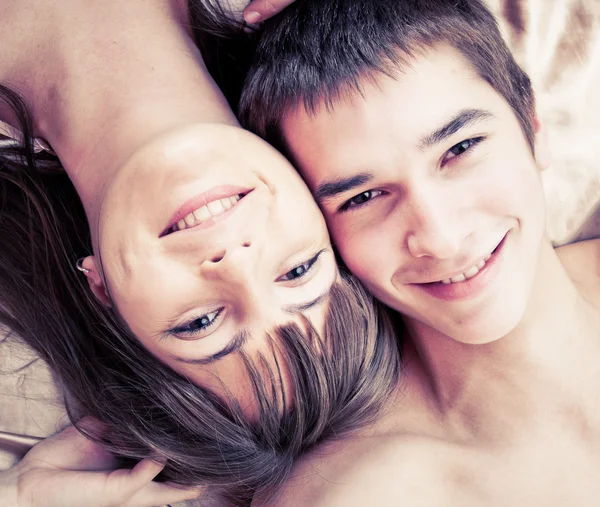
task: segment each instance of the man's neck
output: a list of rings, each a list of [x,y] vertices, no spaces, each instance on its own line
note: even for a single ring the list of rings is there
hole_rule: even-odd
[[[411,339],[405,352],[409,382],[420,399],[430,400],[434,411],[444,418],[452,418],[469,433],[485,428],[492,434],[498,435],[505,431],[511,432],[511,423],[522,427],[525,421],[548,416],[548,410],[559,410],[562,402],[577,403],[577,396],[582,399],[591,394],[583,387],[590,384],[589,377],[596,372],[598,312],[583,299],[548,242],[544,241],[540,256],[539,267],[526,311],[518,326],[507,335],[491,343],[480,345],[463,344],[419,323],[407,322]]]

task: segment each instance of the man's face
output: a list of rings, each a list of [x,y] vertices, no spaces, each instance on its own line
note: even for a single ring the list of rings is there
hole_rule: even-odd
[[[488,342],[505,335],[521,321],[530,296],[544,230],[544,203],[538,172],[541,164],[534,159],[513,111],[503,97],[477,75],[466,59],[457,51],[444,45],[415,59],[393,79],[383,75],[363,80],[364,93],[340,100],[333,108],[321,107],[312,115],[299,106],[287,114],[282,124],[283,133],[297,165],[324,212],[336,247],[347,265],[377,297],[412,320],[466,343]],[[546,160],[545,147],[537,140],[537,161]]]

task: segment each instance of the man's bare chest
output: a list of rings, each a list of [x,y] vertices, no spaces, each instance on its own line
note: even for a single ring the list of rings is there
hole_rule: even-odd
[[[447,462],[444,477],[448,479],[444,487],[447,491],[448,507],[466,507],[483,505],[487,507],[514,506],[542,507],[561,506],[590,506],[600,505],[600,438],[587,441],[576,439],[564,434],[550,434],[532,438],[532,442],[525,443],[521,446],[485,450],[479,449],[463,450],[453,463]]]

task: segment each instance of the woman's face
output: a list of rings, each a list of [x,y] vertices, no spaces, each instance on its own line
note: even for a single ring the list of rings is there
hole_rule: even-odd
[[[186,128],[155,140],[136,153],[125,165],[106,192],[95,234],[96,266],[100,257],[108,292],[113,304],[143,345],[162,361],[200,385],[218,389],[221,382],[234,392],[241,374],[239,354],[233,353],[242,346],[249,353],[267,350],[265,333],[278,326],[299,320],[300,313],[309,318],[318,331],[322,328],[330,289],[337,276],[337,269],[324,219],[306,187],[289,163],[273,149],[253,135],[238,128],[218,125],[199,125]]]

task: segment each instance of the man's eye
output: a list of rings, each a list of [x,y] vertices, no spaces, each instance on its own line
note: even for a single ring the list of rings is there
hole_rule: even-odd
[[[481,142],[485,137],[476,137],[478,138],[467,139],[455,145],[447,151],[442,160],[442,166],[449,161],[455,158],[459,157]]]
[[[190,321],[182,326],[179,326],[171,330],[172,334],[194,335],[206,330],[214,325],[222,311],[222,308]]]
[[[342,212],[352,208],[357,208],[361,206],[384,193],[380,190],[367,190],[355,196],[344,203],[338,210]]]
[[[307,261],[303,263],[298,265],[284,275],[278,278],[277,281],[290,281],[298,279],[303,277],[311,270],[321,254],[325,250],[322,250],[313,257]]]

